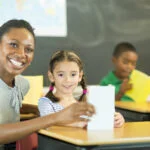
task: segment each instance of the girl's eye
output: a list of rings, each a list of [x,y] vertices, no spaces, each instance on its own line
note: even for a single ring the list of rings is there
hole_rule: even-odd
[[[73,78],[75,75],[76,77],[76,73],[72,73]]]
[[[18,45],[16,43],[12,42],[10,44],[11,47],[16,48],[17,48]]]
[[[62,77],[64,75],[62,74],[58,74],[59,77]]]

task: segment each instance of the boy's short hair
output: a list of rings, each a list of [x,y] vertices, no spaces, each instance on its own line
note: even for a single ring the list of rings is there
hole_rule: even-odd
[[[131,43],[127,42],[120,42],[122,43],[118,43],[114,49],[113,54],[114,57],[118,57],[124,52],[130,51],[133,52],[137,53],[136,49]]]

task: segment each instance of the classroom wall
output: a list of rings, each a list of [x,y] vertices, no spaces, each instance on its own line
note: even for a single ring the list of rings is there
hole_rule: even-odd
[[[149,60],[150,54],[150,4],[150,0],[67,0],[67,19],[68,37],[36,37],[36,43],[35,58],[31,65],[24,74],[29,75],[43,74],[45,79],[44,80],[44,84],[45,86],[49,85],[47,74],[48,65],[51,54],[56,50],[61,49],[68,49],[75,50],[79,54],[85,65],[85,72],[87,79],[88,84],[98,84],[101,78],[112,68],[111,59],[111,55],[115,44],[121,41],[128,41],[134,44],[138,51],[140,57],[138,63],[137,68],[149,74],[150,74]]]

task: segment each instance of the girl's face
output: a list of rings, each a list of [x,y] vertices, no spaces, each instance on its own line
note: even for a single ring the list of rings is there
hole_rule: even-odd
[[[115,68],[115,72],[116,76],[122,80],[126,78],[128,78],[131,73],[136,67],[136,65],[138,58],[137,54],[135,52],[127,51],[128,52],[123,52],[120,56],[116,58],[117,57],[113,57],[113,61]]]
[[[62,94],[72,94],[74,90],[78,85],[79,82],[81,81],[83,73],[82,70],[80,73],[79,68],[79,67],[77,63],[76,62],[62,61],[64,62],[60,62],[56,64],[55,65],[53,72],[54,73],[48,72],[48,73],[50,81],[55,83],[56,91],[57,93]]]
[[[0,72],[1,78],[8,77],[8,76],[13,77],[23,72],[30,64],[33,58],[34,54],[34,38],[33,36],[27,29],[23,28],[12,28],[5,34],[4,34],[0,43]]]

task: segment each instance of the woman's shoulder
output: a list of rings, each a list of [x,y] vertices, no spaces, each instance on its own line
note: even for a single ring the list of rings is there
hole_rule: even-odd
[[[28,91],[30,87],[29,83],[30,82],[21,75],[17,75],[15,78],[15,86],[17,86],[20,90],[21,88],[21,90],[23,93],[24,96]]]
[[[19,84],[17,83],[19,83],[23,85],[25,84],[26,86],[26,84],[29,85],[29,81],[21,75],[17,75],[15,78],[15,83]]]

